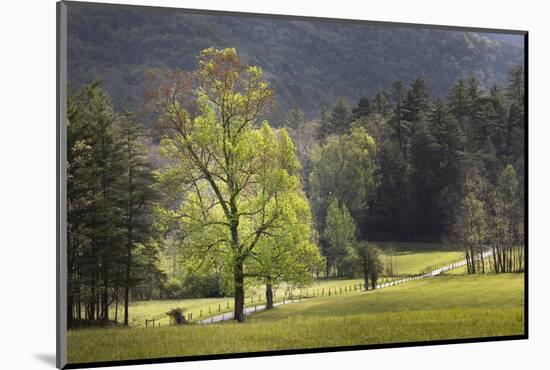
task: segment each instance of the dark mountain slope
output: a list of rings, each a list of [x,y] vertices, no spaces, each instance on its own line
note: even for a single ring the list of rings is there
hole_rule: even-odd
[[[196,15],[138,8],[105,8],[101,10],[72,3],[69,7],[69,40],[68,51],[69,79],[76,87],[100,77],[104,80],[103,86],[110,92],[116,105],[120,106],[128,96],[140,101],[143,93],[143,74],[148,67],[177,67],[190,70],[195,67],[197,54],[205,47],[235,47],[246,62],[262,66],[274,86],[282,109],[298,105],[310,116],[317,115],[321,104],[332,102],[337,95],[353,100],[389,87],[397,78],[407,82],[418,77],[426,79],[434,95],[445,96],[457,78],[473,74],[486,86],[504,82],[510,65],[522,63],[523,50],[520,46],[493,41],[472,33],[377,26],[362,24],[342,24],[324,21],[311,22],[252,17]]]

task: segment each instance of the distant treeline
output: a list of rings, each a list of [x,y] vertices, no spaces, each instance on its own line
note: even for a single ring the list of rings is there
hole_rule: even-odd
[[[468,182],[478,178],[489,188],[495,188],[505,168],[510,165],[517,182],[518,205],[523,207],[524,181],[525,121],[524,104],[524,71],[522,65],[510,69],[507,86],[493,86],[487,91],[481,88],[478,80],[473,77],[459,80],[450,91],[446,99],[432,98],[425,80],[417,79],[408,84],[397,80],[389,90],[379,92],[373,96],[361,98],[354,107],[344,99],[337,99],[334,105],[322,108],[319,121],[307,122],[298,107],[290,111],[285,122],[295,142],[302,165],[302,175],[305,187],[320,230],[324,227],[327,207],[333,197],[339,199],[350,211],[357,224],[362,238],[380,241],[440,241],[449,240],[456,218],[457,209],[471,187]],[[370,142],[359,138],[359,128],[363,128],[374,141]]]

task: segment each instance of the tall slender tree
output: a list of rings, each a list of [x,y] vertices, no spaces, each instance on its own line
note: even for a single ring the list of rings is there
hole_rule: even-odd
[[[123,283],[124,291],[124,325],[128,326],[129,312],[130,290],[136,278],[132,275],[132,260],[137,244],[146,242],[151,235],[152,213],[152,205],[155,195],[151,186],[153,182],[152,167],[147,157],[148,151],[144,141],[146,140],[146,133],[142,125],[136,122],[131,112],[124,112],[119,125],[125,170],[124,177],[119,194],[121,203],[125,244],[125,251],[122,264],[125,270]]]

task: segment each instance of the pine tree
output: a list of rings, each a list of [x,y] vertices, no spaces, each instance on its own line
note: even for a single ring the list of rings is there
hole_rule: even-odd
[[[121,147],[117,139],[118,132],[116,124],[117,116],[113,109],[108,94],[99,87],[99,82],[85,87],[76,95],[69,97],[68,156],[69,163],[68,196],[68,226],[69,232],[68,255],[73,257],[69,269],[77,273],[78,295],[77,306],[85,305],[86,317],[91,320],[100,319],[109,321],[110,292],[118,270],[117,262],[121,256],[120,223],[121,210],[117,201],[117,190],[123,171]],[[80,308],[73,312],[76,317],[80,317]],[[75,297],[69,297],[70,302]]]
[[[142,125],[134,121],[133,115],[129,112],[125,112],[119,123],[120,141],[122,145],[125,170],[124,179],[121,183],[119,196],[121,202],[125,251],[122,264],[125,268],[123,281],[124,293],[124,325],[128,325],[129,314],[128,309],[131,288],[137,278],[132,271],[132,260],[137,244],[146,242],[151,234],[151,205],[155,195],[151,186],[153,181],[152,174],[152,169],[147,157],[148,152],[144,142],[146,138],[146,133]]]
[[[430,103],[429,101],[430,95],[428,87],[426,83],[423,79],[416,79],[410,84],[410,88],[407,93],[406,110],[405,119],[413,123],[420,121],[422,114],[427,112]]]
[[[372,112],[371,103],[369,98],[367,97],[362,97],[359,101],[357,107],[353,108],[352,113],[353,120],[355,121],[362,117],[366,116],[370,113]]]
[[[303,112],[299,107],[295,107],[288,111],[288,112],[284,122],[285,127],[293,129],[297,129],[305,124],[305,117]]]
[[[324,139],[331,135],[340,135],[346,132],[350,128],[352,120],[352,115],[350,105],[342,98],[337,98],[333,107],[329,110],[322,110],[321,115],[321,120],[320,135],[322,139]]]

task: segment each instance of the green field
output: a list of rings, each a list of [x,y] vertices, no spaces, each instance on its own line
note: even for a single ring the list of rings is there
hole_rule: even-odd
[[[452,244],[430,243],[403,243],[375,242],[374,244],[382,249],[382,259],[384,263],[388,263],[389,256],[387,252],[389,248],[393,248],[395,251],[394,257],[395,261],[395,274],[401,275],[418,274],[427,270],[431,270],[464,258],[464,253],[460,246]]]
[[[137,327],[144,326],[145,319],[155,319],[155,324],[168,325],[169,320],[165,313],[175,307],[182,308],[186,314],[191,313],[194,321],[222,313],[233,311],[233,301],[232,297],[222,298],[189,299],[183,300],[161,300],[132,302],[129,308],[130,314],[130,326]],[[432,243],[382,243],[376,243],[384,251],[391,246],[395,251],[396,274],[417,274],[431,266],[441,265],[453,260],[462,259],[463,255],[457,246]],[[343,294],[347,294],[346,288],[355,291],[355,287],[364,282],[360,279],[320,279],[305,287],[291,287],[284,283],[275,288],[275,301],[282,301],[283,297],[287,300],[291,292],[293,297],[303,296],[316,296],[321,295],[324,288],[326,296],[330,287],[332,296],[335,290],[338,296],[341,288]],[[247,292],[245,301],[247,306],[252,306],[265,303],[264,287],[260,286],[251,289]],[[382,276],[378,282],[383,283],[391,279]],[[122,316],[122,307],[119,307],[119,321]],[[110,316],[114,318],[114,308],[112,307]],[[383,254],[383,261],[387,260],[387,255]]]
[[[398,286],[371,292],[354,292],[342,295],[312,299],[298,303],[278,307],[271,311],[258,313],[248,317],[246,323],[238,324],[231,322],[205,326],[193,325],[179,327],[141,328],[85,329],[70,331],[68,335],[68,359],[70,363],[240,352],[352,345],[498,336],[523,334],[524,327],[523,296],[523,274],[487,274],[474,276],[466,275],[445,276],[410,282]]]
[[[226,297],[224,298],[210,298],[175,300],[157,300],[132,302],[129,307],[130,326],[135,327],[140,327],[145,326],[145,319],[155,319],[155,326],[160,322],[161,327],[169,324],[169,319],[166,314],[170,309],[179,307],[183,309],[187,316],[191,312],[193,321],[195,321],[223,313],[232,312],[234,306],[233,297]],[[307,287],[300,288],[296,287],[290,287],[285,284],[281,284],[275,291],[274,301],[278,302],[282,301],[283,297],[288,300],[291,293],[294,298],[303,297],[311,297],[321,295],[324,288],[326,296],[328,296],[329,287],[333,296],[335,290],[339,296],[341,288],[343,294],[350,294],[345,290],[351,288],[351,292],[355,292],[355,287],[359,288],[359,284],[364,282],[359,279],[321,279],[315,281]],[[251,292],[247,293],[245,301],[246,306],[251,306],[265,304],[265,298],[264,287],[257,287]],[[119,312],[118,317],[122,319],[122,307],[119,307]],[[114,308],[109,315],[114,318]]]

